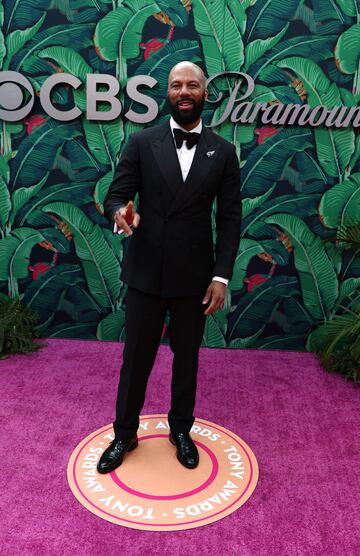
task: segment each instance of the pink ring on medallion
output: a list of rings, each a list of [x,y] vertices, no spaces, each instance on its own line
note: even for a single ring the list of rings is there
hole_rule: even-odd
[[[219,465],[215,454],[204,444],[198,441],[194,442],[205,451],[210,457],[212,464],[212,470],[207,480],[197,488],[180,494],[163,496],[147,494],[136,490],[129,487],[119,479],[115,471],[111,472],[110,475],[115,483],[128,493],[147,499],[158,500],[173,500],[191,496],[200,492],[209,486],[214,480],[218,473]],[[151,435],[139,437],[139,441],[155,438],[167,438],[167,436],[165,435],[156,434],[158,435]]]

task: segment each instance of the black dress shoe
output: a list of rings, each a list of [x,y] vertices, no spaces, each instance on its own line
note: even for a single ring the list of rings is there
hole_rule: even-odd
[[[177,450],[177,458],[180,463],[187,468],[192,469],[198,466],[199,460],[199,456],[198,451],[196,446],[192,440],[189,433],[185,432],[170,432],[169,439],[172,444],[176,446]]]
[[[110,472],[120,466],[123,460],[125,453],[130,451],[134,449],[138,446],[138,439],[136,434],[128,441],[118,440],[114,439],[106,450],[105,450],[100,459],[97,466],[97,472],[104,474]]]

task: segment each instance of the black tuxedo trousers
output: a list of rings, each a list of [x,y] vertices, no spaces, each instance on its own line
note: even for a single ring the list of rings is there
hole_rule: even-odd
[[[128,441],[139,427],[139,416],[144,403],[147,383],[154,363],[163,330],[166,311],[170,312],[169,340],[173,356],[171,390],[171,406],[168,416],[170,428],[175,432],[189,432],[194,422],[193,410],[195,405],[199,349],[204,331],[205,317],[204,313],[206,306],[202,305],[203,296],[163,297],[145,293],[129,287],[127,292],[125,324],[126,338],[123,355],[123,364],[121,369],[116,408],[116,418],[113,424],[116,438]]]

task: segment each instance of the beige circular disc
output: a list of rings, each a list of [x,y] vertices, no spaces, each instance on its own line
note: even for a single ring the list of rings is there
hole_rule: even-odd
[[[108,474],[98,474],[96,468],[99,458],[114,437],[112,425],[105,426],[88,436],[76,447],[69,460],[67,474],[70,487],[79,502],[97,516],[122,526],[143,530],[168,531],[196,528],[219,520],[233,512],[245,503],[255,489],[259,474],[256,458],[247,444],[233,432],[211,422],[197,418],[190,433],[199,451],[200,463],[196,469],[186,469],[176,459],[176,448],[168,441],[169,429],[166,415],[149,415],[140,417],[140,426],[138,432],[139,444],[136,449],[126,454],[120,467]]]

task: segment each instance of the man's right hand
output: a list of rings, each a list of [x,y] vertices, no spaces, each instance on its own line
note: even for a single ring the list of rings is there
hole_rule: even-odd
[[[130,226],[137,228],[139,224],[140,219],[140,215],[134,210],[133,201],[129,201],[126,207],[122,207],[115,212],[114,219],[120,230],[123,230],[128,236],[132,235],[132,230]]]

